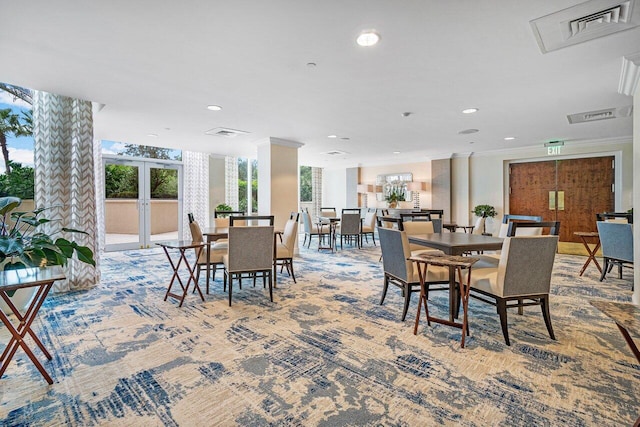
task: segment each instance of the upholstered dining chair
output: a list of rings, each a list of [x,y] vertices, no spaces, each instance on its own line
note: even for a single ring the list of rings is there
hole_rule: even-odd
[[[632,266],[634,261],[633,256],[633,228],[632,224],[626,223],[603,221],[598,221],[597,225],[604,261],[600,281],[603,281],[614,265],[618,265],[619,278],[622,279],[622,270],[624,266]]]
[[[337,212],[335,207],[321,207],[320,210],[320,215],[318,216],[325,217],[337,217]]]
[[[210,246],[209,255],[210,270],[212,273],[211,279],[215,282],[215,275],[218,268],[223,266],[223,256],[227,254],[228,248],[228,241],[220,239]],[[194,219],[189,225],[193,241],[198,242],[203,242],[205,241],[199,224]],[[196,263],[196,282],[198,282],[201,270],[204,267],[206,271],[207,259],[207,253],[206,248],[201,251]],[[209,284],[207,284],[206,294],[209,294]],[[196,257],[198,254],[198,250],[196,249]]]
[[[425,234],[433,234],[435,231],[432,221],[400,221],[401,229],[406,232],[407,236]],[[409,243],[410,251],[412,256],[422,253],[439,254],[443,254],[442,250],[425,248],[425,246],[411,243]]]
[[[285,225],[284,230],[281,236],[282,238],[281,242],[277,243],[275,248],[276,254],[274,261],[274,282],[277,282],[277,266],[280,265],[282,272],[283,267],[286,267],[288,273],[296,284],[297,283],[295,277],[293,267],[293,258],[298,225],[296,219],[289,219]]]
[[[303,211],[300,213],[302,220],[304,234],[304,238],[303,245],[304,246],[308,239],[309,243],[306,246],[310,248],[312,237],[317,235],[319,243],[321,239],[330,238],[329,228],[320,227],[313,223],[310,215],[308,211]]]
[[[505,237],[498,266],[484,264],[483,259],[475,264],[471,278],[471,296],[496,307],[500,318],[501,327],[506,344],[510,345],[507,322],[507,308],[519,308],[535,305],[540,305],[547,330],[551,338],[555,340],[555,336],[552,328],[549,307],[549,296],[552,272],[558,240],[558,235],[544,235],[542,236],[525,236]]]
[[[371,235],[374,246],[376,245],[375,238],[375,234],[376,220],[377,216],[375,210],[370,210],[366,212],[363,222],[362,220],[361,235],[361,241],[363,237],[368,241],[368,235]]]
[[[228,288],[229,304],[231,307],[233,283],[234,279],[238,279],[240,290],[242,277],[250,277],[254,279],[259,275],[268,282],[270,301],[273,302],[273,290],[274,246],[274,226],[230,226],[229,231],[228,254],[223,256],[223,263],[225,268],[224,285],[226,289],[228,278],[229,284]]]
[[[380,305],[384,303],[389,284],[392,284],[402,289],[404,300],[404,305],[401,320],[405,320],[410,302],[411,294],[420,291],[420,282],[418,270],[414,263],[408,259],[411,255],[408,239],[406,231],[379,227],[378,232],[383,261],[384,279],[383,288]],[[428,269],[428,274],[425,284],[429,290],[429,285],[438,283],[447,284],[448,290],[449,272],[448,268],[442,267],[433,267]]]
[[[358,248],[361,248],[361,217],[359,212],[350,213],[345,209],[343,209],[339,226],[336,228],[336,232],[340,237],[340,248],[343,249],[343,242],[345,238],[349,241],[354,240]]]

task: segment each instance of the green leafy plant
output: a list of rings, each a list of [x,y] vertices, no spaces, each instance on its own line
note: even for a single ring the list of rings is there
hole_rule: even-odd
[[[217,211],[232,211],[233,209],[232,207],[226,204],[222,203],[218,205],[217,205],[215,209]]]
[[[405,192],[398,188],[394,187],[392,187],[387,194],[386,193],[385,199],[387,202],[392,203],[402,201],[406,201],[405,196]]]
[[[480,217],[488,217],[492,218],[496,216],[497,212],[493,206],[484,204],[486,205],[479,205],[475,206],[472,212],[477,216]]]
[[[0,270],[19,269],[33,267],[42,267],[54,265],[66,265],[68,261],[75,254],[79,261],[95,266],[92,249],[79,245],[74,241],[60,237],[54,238],[57,233],[75,233],[88,234],[83,231],[64,227],[51,235],[41,231],[40,228],[43,224],[52,223],[50,219],[44,218],[42,214],[48,208],[42,208],[29,212],[13,212],[22,203],[21,199],[16,197],[0,197]]]

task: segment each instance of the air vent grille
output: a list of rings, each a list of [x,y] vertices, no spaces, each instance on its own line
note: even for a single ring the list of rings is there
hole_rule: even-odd
[[[638,4],[639,0],[590,0],[551,14],[529,21],[542,53],[545,53],[640,26],[640,8]]]
[[[615,23],[624,23],[628,22],[629,16],[629,1],[620,4],[593,14],[569,21],[570,35],[572,37],[587,31],[593,30],[600,26]]]
[[[324,153],[323,154],[335,156],[336,155],[345,155],[350,153],[348,153],[343,151],[337,150],[332,150]]]
[[[624,106],[626,107],[612,108],[587,112],[573,114],[566,116],[570,124],[589,122],[601,120],[617,118],[624,117],[630,117],[632,110],[632,106]]]
[[[243,135],[249,134],[251,132],[228,128],[218,127],[219,128],[214,128],[205,132],[205,134],[210,135],[223,137],[228,138],[232,138]]]

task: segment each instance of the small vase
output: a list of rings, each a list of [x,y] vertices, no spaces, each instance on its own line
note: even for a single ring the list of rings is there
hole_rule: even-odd
[[[389,207],[389,208],[394,209],[397,207],[397,201],[392,201],[388,203]]]

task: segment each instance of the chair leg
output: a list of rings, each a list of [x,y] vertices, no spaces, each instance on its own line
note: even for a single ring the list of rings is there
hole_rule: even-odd
[[[288,267],[290,271],[290,274],[294,282],[294,283],[298,283],[297,282],[295,278],[293,266],[293,261],[291,258],[288,263]]]
[[[608,258],[604,258],[604,263],[601,274],[600,281],[603,281],[605,278],[609,265],[609,260]]]
[[[383,305],[383,303],[387,293],[389,281],[388,277],[385,273],[384,282],[382,296],[380,301],[380,305]]]
[[[518,313],[519,315],[523,315],[523,307],[522,305],[524,301],[522,298],[519,298],[518,301],[519,306],[518,307]]]
[[[267,272],[269,273],[265,272],[262,274],[268,274],[268,281],[269,287],[270,301],[273,302],[273,293],[272,278],[271,271]],[[264,281],[264,277],[263,275],[263,279]]]
[[[410,302],[410,298],[411,292],[409,288],[409,285],[405,283],[404,302],[404,307],[402,317],[402,319],[400,320],[404,321],[406,317]]]
[[[550,336],[553,340],[556,340],[553,330],[551,322],[549,307],[549,304],[548,295],[541,297],[541,308],[545,323],[546,326]]]
[[[499,298],[497,301],[497,307],[500,319],[501,326],[506,345],[510,346],[510,342],[508,332],[507,323],[507,319],[506,300]]]
[[[229,306],[231,306],[232,296],[232,287],[233,277],[233,273],[231,273],[231,275],[229,277],[229,287],[228,292]]]

